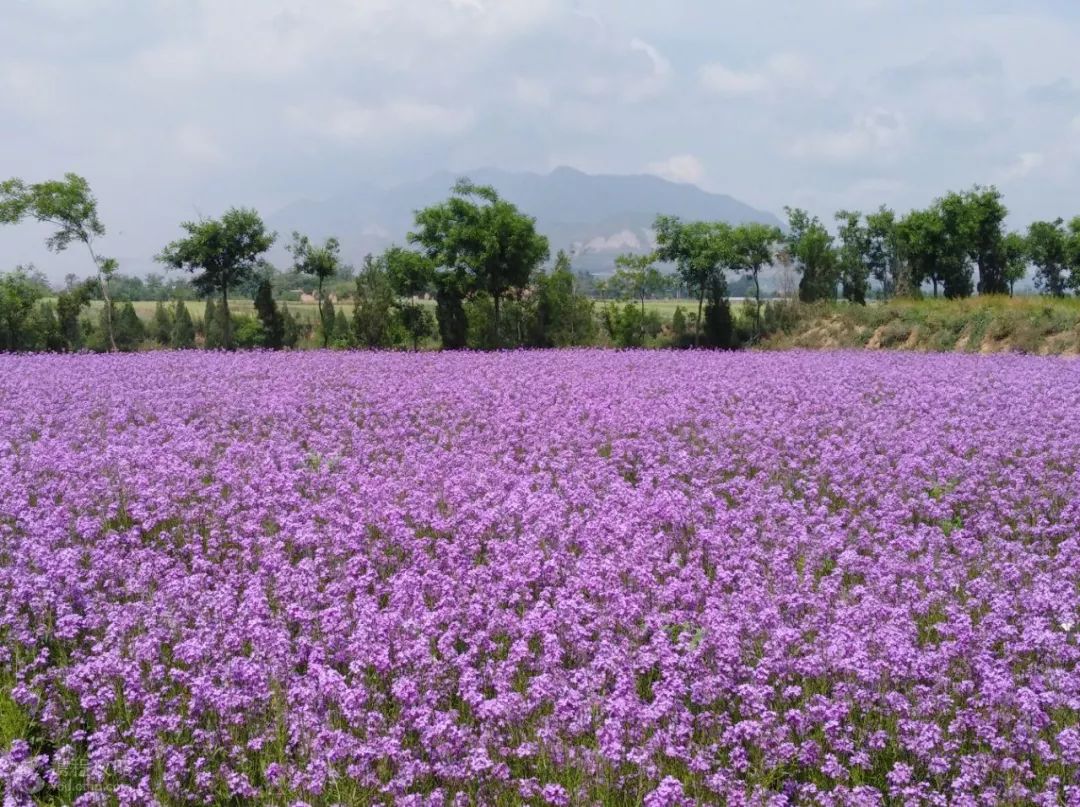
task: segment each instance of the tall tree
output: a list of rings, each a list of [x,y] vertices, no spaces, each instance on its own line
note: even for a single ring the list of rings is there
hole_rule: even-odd
[[[1053,221],[1034,221],[1029,226],[1026,240],[1028,256],[1035,268],[1035,286],[1045,294],[1056,297],[1064,296],[1067,288],[1069,264],[1067,238],[1063,219],[1059,218]]]
[[[355,288],[353,318],[353,333],[356,344],[362,347],[379,348],[390,346],[393,308],[396,299],[386,266],[385,255],[376,260],[369,255],[365,257],[363,267],[355,281]]]
[[[155,258],[166,265],[196,273],[192,283],[201,294],[219,293],[221,298],[221,313],[223,328],[223,347],[233,349],[232,321],[228,303],[230,290],[251,277],[262,256],[273,244],[277,234],[267,231],[263,222],[256,211],[243,208],[231,208],[219,219],[205,219],[195,222],[185,222],[180,225],[189,236],[171,243]]]
[[[870,272],[869,258],[870,250],[870,231],[862,222],[862,214],[856,211],[840,210],[835,215],[838,225],[839,246],[837,250],[837,258],[843,298],[851,302],[865,306]]]
[[[501,198],[493,187],[477,185],[465,178],[456,183],[448,200],[416,212],[415,229],[408,236],[410,243],[418,244],[440,273],[456,275],[453,282],[438,284],[445,293],[454,290],[464,291],[466,295],[485,293],[491,297],[495,309],[492,324],[492,344],[500,344],[501,301],[512,291],[520,291],[526,287],[534,271],[547,259],[549,253],[548,240],[536,231],[535,219],[523,214],[511,203]]]
[[[271,281],[267,278],[263,278],[258,285],[254,299],[254,306],[264,332],[264,345],[270,349],[279,350],[284,346],[284,322],[273,296]]]
[[[866,221],[868,244],[867,262],[871,276],[880,283],[883,297],[888,298],[897,293],[897,288],[901,281],[902,265],[895,213],[883,204],[877,211],[867,214]]]
[[[190,349],[195,347],[195,329],[193,321],[185,301],[177,300],[174,307],[173,320],[173,327],[170,339],[171,346],[176,349]]]
[[[723,271],[735,265],[734,248],[731,226],[723,222],[684,222],[677,217],[660,215],[654,222],[657,243],[656,260],[674,263],[678,274],[698,299],[698,308],[695,332],[695,346],[700,346],[702,333],[702,317],[705,297],[720,288],[726,297],[726,281]]]
[[[95,282],[93,278],[81,282],[75,281],[69,282],[66,288],[58,294],[56,305],[59,332],[66,351],[78,351],[83,346],[83,334],[80,325],[80,317],[83,308],[88,306],[93,296]]]
[[[152,338],[161,346],[168,346],[171,341],[171,337],[173,326],[172,317],[166,308],[163,302],[159,299],[156,303],[153,321],[151,331]]]
[[[833,238],[816,216],[812,217],[804,209],[785,207],[790,222],[786,240],[786,252],[800,273],[799,296],[802,302],[836,299],[837,263],[833,245]]]
[[[1005,277],[1008,287],[1009,296],[1013,296],[1015,283],[1025,277],[1029,261],[1028,244],[1026,239],[1022,234],[1015,232],[1008,232],[1003,241],[1003,248],[1005,259]]]
[[[530,343],[538,347],[560,347],[591,344],[595,336],[595,322],[593,310],[594,302],[578,289],[578,279],[572,270],[570,259],[566,252],[559,250],[550,273],[541,273],[535,278],[534,287],[530,300],[533,304]]]
[[[431,312],[416,299],[431,289],[436,268],[426,254],[394,246],[385,252],[383,257],[391,287],[398,298],[394,303],[397,321],[410,340],[414,351],[418,350],[420,342],[435,332],[435,323]]]
[[[105,306],[106,315],[105,320],[109,347],[113,352],[117,349],[113,329],[112,307],[109,281],[117,268],[117,261],[98,255],[94,247],[96,239],[105,235],[105,228],[98,215],[97,202],[86,179],[74,173],[67,173],[63,180],[53,180],[28,185],[17,177],[0,183],[0,223],[15,223],[28,216],[40,222],[50,224],[58,228],[45,242],[52,252],[62,252],[73,242],[82,243],[87,249],[94,264]]]
[[[294,231],[292,235],[293,242],[288,248],[294,259],[293,272],[313,276],[316,280],[317,293],[316,298],[318,304],[321,328],[323,336],[323,347],[327,347],[334,328],[332,322],[328,322],[325,307],[324,283],[336,274],[341,267],[339,242],[337,238],[328,238],[321,246],[313,245],[308,237]]]
[[[35,309],[41,297],[41,290],[20,268],[12,272],[0,275],[0,352],[30,350],[36,348],[36,339],[31,326]]]
[[[760,223],[751,222],[742,224],[734,228],[732,235],[734,250],[734,267],[752,281],[755,305],[754,310],[754,341],[760,337],[761,329],[761,310],[762,306],[760,280],[760,273],[763,267],[772,262],[774,249],[781,241],[783,237],[780,228]]]
[[[978,269],[979,275],[977,289],[979,294],[1005,294],[1010,289],[1006,275],[1008,265],[1008,256],[1006,251],[1004,222],[1008,212],[1002,200],[1002,196],[996,187],[976,186],[962,196],[965,221],[964,237],[967,242],[968,255]]]
[[[617,256],[615,260],[616,270],[609,282],[622,299],[632,299],[639,302],[643,329],[645,324],[645,303],[646,299],[660,292],[666,285],[665,278],[654,265],[655,257],[652,253],[641,255],[626,253]]]
[[[932,211],[940,219],[942,240],[940,260],[944,296],[953,299],[970,296],[974,289],[971,258],[975,251],[975,222],[967,196],[951,191],[935,202]],[[995,275],[1000,270],[996,267],[990,268],[988,263],[988,271]]]

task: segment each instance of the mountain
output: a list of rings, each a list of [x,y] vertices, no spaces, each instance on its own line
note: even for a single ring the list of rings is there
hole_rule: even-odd
[[[552,253],[562,248],[575,253],[574,267],[605,275],[612,270],[614,257],[621,252],[645,251],[653,247],[651,226],[658,212],[693,220],[719,220],[735,223],[753,221],[779,225],[778,218],[726,195],[710,193],[689,184],[674,183],[651,175],[591,175],[563,166],[548,174],[518,173],[486,168],[464,173],[477,183],[495,186],[500,195],[537,220],[537,228],[550,239]],[[268,217],[268,224],[284,237],[296,229],[318,240],[334,234],[341,239],[345,258],[357,265],[364,254],[378,252],[392,243],[404,243],[415,210],[445,200],[459,175],[443,171],[420,181],[383,189],[367,185],[323,201],[298,201]]]

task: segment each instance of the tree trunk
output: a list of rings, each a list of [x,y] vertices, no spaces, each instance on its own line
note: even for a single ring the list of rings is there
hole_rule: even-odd
[[[223,341],[225,350],[233,350],[231,317],[228,304],[228,288],[227,284],[223,284],[222,289],[222,305],[223,327]]]
[[[323,348],[328,347],[328,333],[325,318],[323,291],[323,280],[320,275],[318,282],[317,297],[317,303],[319,312],[319,316],[322,333]]]
[[[933,290],[933,295],[935,299],[938,297],[938,281],[936,277],[932,278]]]
[[[86,244],[96,268],[100,286],[105,304],[107,333],[111,352],[117,352],[117,346],[115,340],[113,322],[113,309],[111,301],[111,297],[108,286],[108,280],[101,270],[101,263],[95,253],[89,241],[87,239]]]
[[[642,317],[641,328],[642,343],[644,346],[644,341],[646,334],[645,311],[645,296],[643,293],[640,299],[641,303],[641,313]]]
[[[758,271],[753,271],[753,277],[755,293],[755,332],[754,336],[756,342],[760,336],[760,317],[761,301]]]
[[[494,316],[492,326],[492,346],[497,349],[500,345],[499,328],[501,304],[501,295],[493,294],[494,312]]]
[[[700,347],[700,338],[702,323],[703,302],[705,294],[705,287],[703,282],[700,289],[699,296],[698,314],[695,329],[695,347]]]

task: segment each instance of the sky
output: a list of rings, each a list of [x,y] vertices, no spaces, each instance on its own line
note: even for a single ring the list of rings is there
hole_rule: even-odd
[[[152,255],[180,233],[178,223],[243,204],[270,213],[297,199],[328,199],[360,183],[393,185],[435,173],[487,166],[544,172],[564,164],[592,173],[652,173],[730,195],[780,215],[785,205],[802,206],[830,221],[838,208],[870,210],[883,203],[903,211],[926,204],[946,190],[995,183],[1004,193],[1016,228],[1038,218],[1080,215],[1080,83],[1080,5],[1070,0],[662,0],[0,0],[0,178],[16,176],[32,182],[74,171],[91,181],[108,233],[101,247],[136,274],[153,267]],[[84,256],[51,257],[43,248],[45,230],[26,224],[0,230],[0,270],[32,261],[55,277],[86,270]]]

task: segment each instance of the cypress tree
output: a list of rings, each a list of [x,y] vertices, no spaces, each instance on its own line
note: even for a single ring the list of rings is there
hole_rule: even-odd
[[[162,301],[160,299],[155,306],[155,312],[151,331],[151,335],[158,344],[162,346],[167,346],[170,344],[173,327],[172,317]]]
[[[281,312],[282,328],[282,346],[288,348],[295,348],[299,340],[299,328],[297,322],[288,308],[287,304],[283,304]]]
[[[129,300],[120,309],[117,316],[113,318],[114,336],[118,348],[122,351],[136,351],[146,336],[146,329]]]
[[[204,346],[208,349],[219,349],[224,347],[224,323],[212,298],[207,298],[204,314]]]
[[[255,296],[254,304],[258,317],[262,324],[264,335],[264,346],[271,349],[280,349],[284,346],[285,332],[283,318],[273,298],[272,287],[270,281],[264,278],[258,285]]]
[[[195,329],[194,324],[186,304],[183,300],[176,300],[173,321],[173,326],[170,337],[170,343],[173,348],[180,349],[190,349],[195,347]]]

